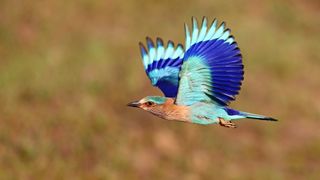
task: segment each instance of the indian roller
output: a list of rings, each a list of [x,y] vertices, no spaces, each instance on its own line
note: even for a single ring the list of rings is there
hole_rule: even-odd
[[[235,128],[236,126],[233,121],[245,118],[260,120],[278,121],[271,117],[239,111],[228,107],[229,104],[239,92],[244,78],[244,73],[241,53],[234,38],[230,33],[230,29],[226,28],[224,21],[219,25],[215,18],[209,26],[207,17],[203,17],[201,25],[199,26],[196,18],[192,17],[192,31],[190,32],[187,24],[185,24],[185,48],[180,43],[175,46],[173,42],[169,40],[165,46],[161,38],[156,38],[155,44],[148,36],[146,39],[146,47],[140,42],[139,44],[145,71],[150,80],[152,85],[157,87],[164,93],[164,97],[158,96],[148,96],[140,100],[129,103],[128,106],[140,108],[166,120],[172,120],[206,125],[211,124],[219,124],[224,127]]]

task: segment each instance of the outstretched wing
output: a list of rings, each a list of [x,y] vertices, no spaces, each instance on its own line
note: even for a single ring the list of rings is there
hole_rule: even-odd
[[[151,81],[152,85],[160,88],[166,97],[176,97],[178,88],[179,80],[179,74],[181,66],[183,62],[183,56],[184,52],[183,47],[180,43],[175,47],[173,41],[168,41],[167,47],[164,47],[163,40],[157,37],[156,43],[156,47],[152,40],[147,36],[147,50],[142,43],[139,43],[143,62],[145,71],[146,71],[147,75]]]
[[[212,102],[223,106],[228,105],[230,101],[234,100],[240,89],[244,74],[241,54],[236,42],[234,40],[233,36],[230,35],[230,30],[225,28],[225,23],[222,23],[218,28],[217,23],[217,19],[213,21],[209,28],[207,26],[207,19],[204,17],[202,21],[202,25],[200,30],[198,29],[197,20],[192,17],[193,27],[191,36],[187,26],[185,24],[186,38],[186,46],[183,63],[180,74],[180,81],[178,93],[176,101],[177,104],[190,105],[196,102]]]

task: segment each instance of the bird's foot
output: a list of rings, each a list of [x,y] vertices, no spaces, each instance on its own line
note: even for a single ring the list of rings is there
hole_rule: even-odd
[[[219,120],[219,124],[224,127],[231,128],[237,128],[236,124],[230,121],[227,121],[222,118],[218,118]]]

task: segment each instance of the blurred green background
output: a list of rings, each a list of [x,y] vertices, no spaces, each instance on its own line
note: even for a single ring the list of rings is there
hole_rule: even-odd
[[[250,1],[238,0],[209,1],[205,0],[192,1],[188,0],[138,1],[83,0],[75,1],[49,0],[40,1],[2,0],[0,8],[0,179],[190,179],[320,179],[319,167],[320,163],[320,135],[319,131],[320,109],[320,2],[316,0],[303,1],[293,0]],[[236,101],[230,105],[237,109],[273,116],[282,120],[278,123],[244,120],[237,122],[239,129],[228,129],[217,126],[204,126],[166,121],[136,109],[132,109],[125,106],[129,101],[136,100],[148,95],[161,95],[160,91],[150,85],[143,69],[138,48],[138,41],[144,41],[146,36],[157,37],[184,43],[183,22],[191,24],[191,15],[200,19],[205,15],[210,19],[217,18],[221,21],[226,21],[242,51],[246,72],[242,90]]]

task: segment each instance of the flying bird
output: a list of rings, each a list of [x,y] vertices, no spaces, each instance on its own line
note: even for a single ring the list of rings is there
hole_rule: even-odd
[[[226,28],[224,21],[219,25],[215,18],[209,26],[206,16],[203,18],[200,26],[198,26],[197,18],[192,17],[192,32],[185,23],[185,48],[180,44],[175,45],[170,39],[165,45],[161,38],[156,38],[155,44],[148,36],[146,39],[146,47],[140,42],[139,44],[145,71],[150,80],[152,85],[157,87],[163,92],[164,96],[148,96],[140,100],[129,103],[128,106],[140,108],[166,120],[172,120],[206,125],[211,124],[219,124],[224,127],[235,128],[234,120],[246,118],[259,120],[278,121],[274,118],[265,116],[236,110],[229,107],[228,106],[231,101],[235,100],[235,96],[239,93],[244,76],[244,73],[241,53],[234,38],[230,33],[230,29]]]

